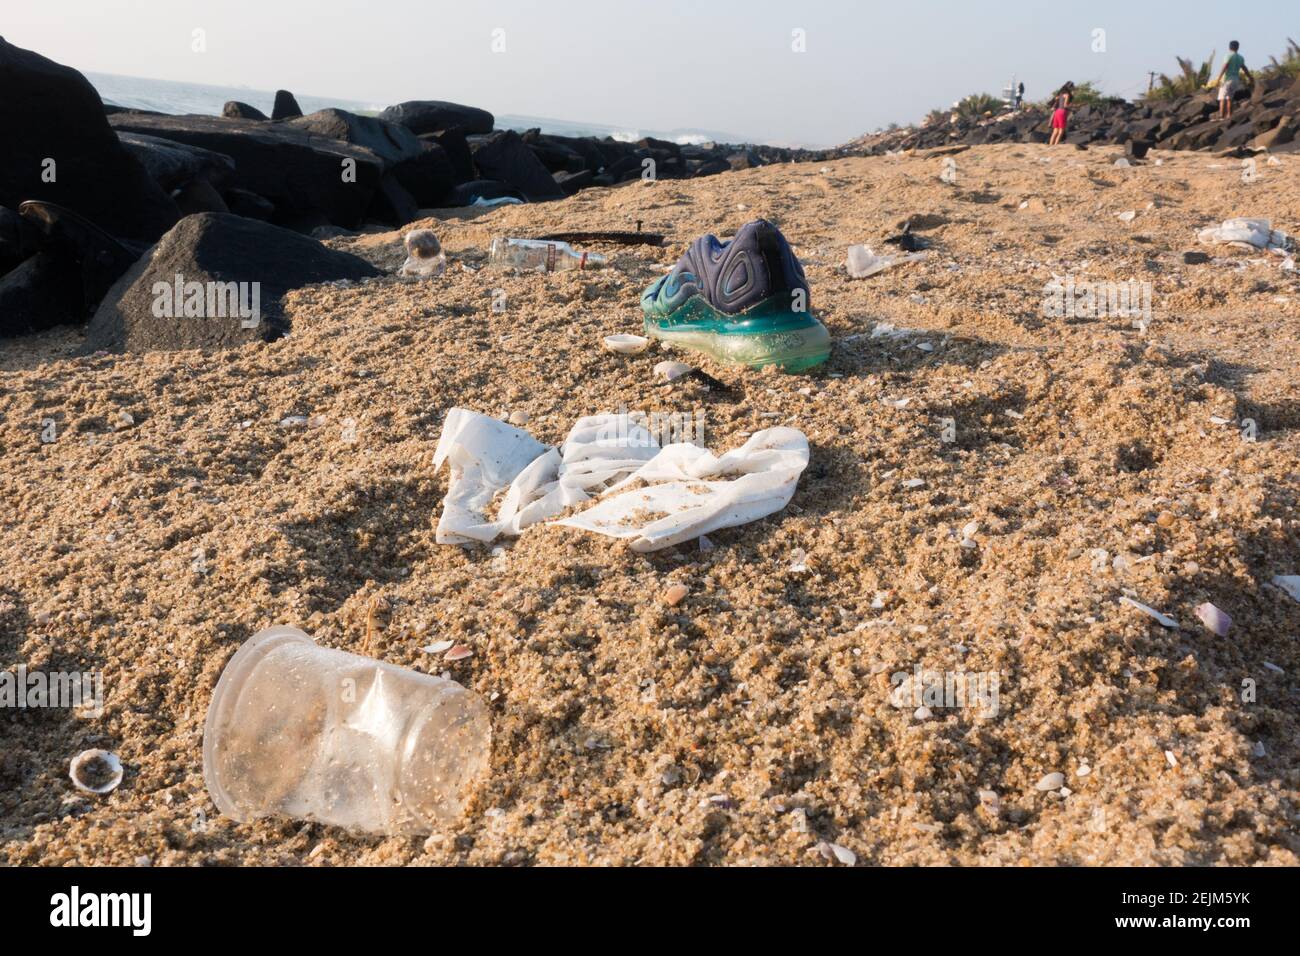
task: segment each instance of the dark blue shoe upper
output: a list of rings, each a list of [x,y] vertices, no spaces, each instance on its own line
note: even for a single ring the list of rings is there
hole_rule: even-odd
[[[731,241],[724,243],[711,234],[697,239],[669,273],[652,284],[641,297],[644,312],[662,316],[670,314],[698,293],[717,311],[733,315],[744,311],[777,294],[803,289],[805,308],[810,308],[807,282],[802,267],[785,238],[774,224],[760,218],[743,226]]]

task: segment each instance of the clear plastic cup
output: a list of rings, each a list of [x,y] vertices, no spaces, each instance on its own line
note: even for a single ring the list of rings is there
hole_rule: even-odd
[[[209,706],[203,744],[204,780],[219,811],[239,821],[278,814],[367,832],[391,834],[421,834],[459,817],[477,779],[486,771],[490,756],[491,725],[488,709],[479,696],[452,681],[321,646],[299,629],[281,626],[256,633],[233,656],[220,677]]]

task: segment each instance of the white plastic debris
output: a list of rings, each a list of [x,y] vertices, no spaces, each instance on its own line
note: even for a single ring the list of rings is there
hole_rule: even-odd
[[[79,753],[71,762],[69,770],[70,779],[76,788],[83,791],[103,795],[111,792],[119,786],[123,779],[124,772],[120,759],[116,754],[100,749],[91,749]]]
[[[776,427],[756,432],[739,448],[720,456],[687,442],[660,447],[636,414],[606,414],[579,419],[560,448],[549,448],[535,441],[528,433],[466,409],[454,408],[449,413],[434,456],[435,472],[447,461],[451,467],[451,479],[435,538],[441,544],[488,542],[500,535],[517,536],[530,525],[553,518],[573,505],[600,498],[594,506],[555,523],[626,540],[635,552],[658,550],[724,528],[745,524],[781,510],[788,504],[811,454],[805,435],[794,428]],[[487,517],[488,508],[501,490],[506,490],[493,520]],[[626,490],[635,481],[648,487]]]
[[[603,341],[606,348],[612,351],[624,354],[635,354],[643,351],[649,346],[649,339],[645,337],[631,334],[617,334],[604,337]]]
[[[1300,603],[1300,575],[1279,575],[1272,578],[1272,584],[1282,590],[1292,598]]]
[[[1281,251],[1287,247],[1288,238],[1285,233],[1272,229],[1270,220],[1261,218],[1235,218],[1226,220],[1220,226],[1204,228],[1198,232],[1198,241],[1205,244],[1218,243],[1226,243],[1245,250],[1260,249],[1269,249]]]
[[[1122,596],[1119,600],[1121,604],[1125,604],[1132,607],[1151,617],[1163,626],[1168,628],[1177,629],[1179,626],[1175,620],[1157,610],[1130,598],[1126,596]]]
[[[1226,637],[1232,625],[1232,618],[1226,613],[1211,603],[1206,602],[1197,606],[1194,611],[1196,615],[1208,629],[1220,637]]]
[[[927,256],[924,251],[899,255],[876,256],[870,247],[860,244],[849,247],[847,255],[847,267],[850,276],[854,278],[866,278],[897,265],[923,260]]]

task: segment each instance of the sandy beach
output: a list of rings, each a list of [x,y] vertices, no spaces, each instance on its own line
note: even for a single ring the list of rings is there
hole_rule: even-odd
[[[1122,149],[995,145],[958,153],[952,184],[939,157],[891,156],[765,167],[698,179],[588,189],[562,201],[431,218],[451,265],[437,280],[398,278],[404,230],[328,241],[385,269],[385,278],[291,292],[289,337],[225,352],[76,356],[84,333],[66,328],[8,342],[0,353],[0,667],[104,672],[105,712],[95,719],[53,710],[7,713],[0,740],[0,860],[7,864],[830,865],[819,843],[848,849],[858,865],[1297,864],[1300,799],[1296,709],[1300,605],[1269,582],[1300,571],[1300,281],[1273,255],[1196,244],[1196,231],[1233,216],[1264,216],[1288,232],[1300,228],[1300,155],[1284,155],[1244,183],[1238,160],[1156,150],[1160,163],[1116,168]],[[463,822],[426,838],[367,837],[297,820],[237,824],[218,815],[202,783],[202,723],[219,672],[245,638],[272,624],[296,624],[324,644],[456,679],[491,701],[494,735],[491,771]],[[624,409],[702,413],[707,445],[720,453],[774,423],[802,429],[813,453],[790,507],[768,519],[713,535],[713,551],[687,545],[644,556],[580,530],[537,526],[499,553],[434,544],[447,477],[430,463],[446,412],[458,406],[500,417],[522,410],[535,438],[558,444],[579,416]],[[806,376],[728,368],[686,353],[611,354],[601,337],[640,330],[639,294],[701,233],[727,235],[759,216],[780,226],[806,267],[815,311],[836,339],[830,362]],[[611,247],[606,271],[504,276],[483,269],[492,236],[636,227],[668,236],[665,247]],[[1151,320],[1043,316],[1044,289],[1056,276],[1082,282],[1151,284]],[[893,706],[891,675],[915,669],[998,676],[998,708]],[[881,244],[907,221],[932,244],[926,259],[856,281],[843,268],[847,246]],[[74,790],[67,764],[89,746],[120,754],[126,778],[105,798]],[[729,387],[658,382],[651,369],[666,357],[697,364]],[[1193,610],[1209,601],[1234,620],[1226,637],[1208,631]],[[420,648],[450,639],[474,653],[450,664]],[[1120,599],[1127,596],[1178,621],[1168,628]],[[675,607],[662,598],[678,582],[690,591]]]

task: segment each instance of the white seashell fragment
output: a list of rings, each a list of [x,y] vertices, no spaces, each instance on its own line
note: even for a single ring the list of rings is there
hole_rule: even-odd
[[[665,361],[657,364],[654,369],[655,376],[668,382],[672,382],[689,374],[693,371],[692,367],[683,363],[672,361]]]
[[[605,347],[611,351],[624,354],[634,354],[644,351],[649,345],[649,339],[642,336],[626,334],[607,335],[603,340]]]
[[[1218,636],[1226,637],[1233,623],[1229,615],[1211,603],[1207,602],[1197,606],[1194,612],[1206,627]]]
[[[1060,772],[1053,772],[1045,775],[1036,783],[1035,788],[1040,791],[1051,791],[1058,790],[1063,786],[1065,781],[1064,774]]]
[[[1119,600],[1121,604],[1125,604],[1131,606],[1154,619],[1163,626],[1172,629],[1177,629],[1179,626],[1175,620],[1160,612],[1148,606],[1134,600],[1126,596],[1122,596]]]
[[[1124,212],[1116,214],[1117,218],[1126,223],[1131,222],[1135,219],[1137,214],[1135,210],[1128,210]]]
[[[792,555],[790,570],[795,573],[803,573],[808,570],[807,563],[808,556],[806,551],[801,548],[796,548]]]
[[[425,653],[436,654],[441,654],[451,649],[454,645],[453,641],[448,640],[431,644],[423,647],[422,649]]]
[[[443,657],[443,661],[456,661],[468,658],[473,656],[473,650],[467,646],[463,645],[456,645],[449,650]]]
[[[909,489],[914,489],[922,487],[926,484],[924,479],[915,478],[913,479],[909,479],[902,482],[902,487]]]
[[[1292,598],[1300,603],[1300,575],[1279,575],[1272,578],[1272,584],[1282,590]]]
[[[822,857],[831,862],[837,861],[844,865],[851,866],[855,865],[857,858],[854,852],[842,846],[824,841],[820,841],[815,848]]]
[[[107,794],[116,789],[122,781],[124,773],[121,762],[116,754],[98,749],[92,749],[81,752],[71,761],[69,775],[72,783],[81,791],[98,794]]]

